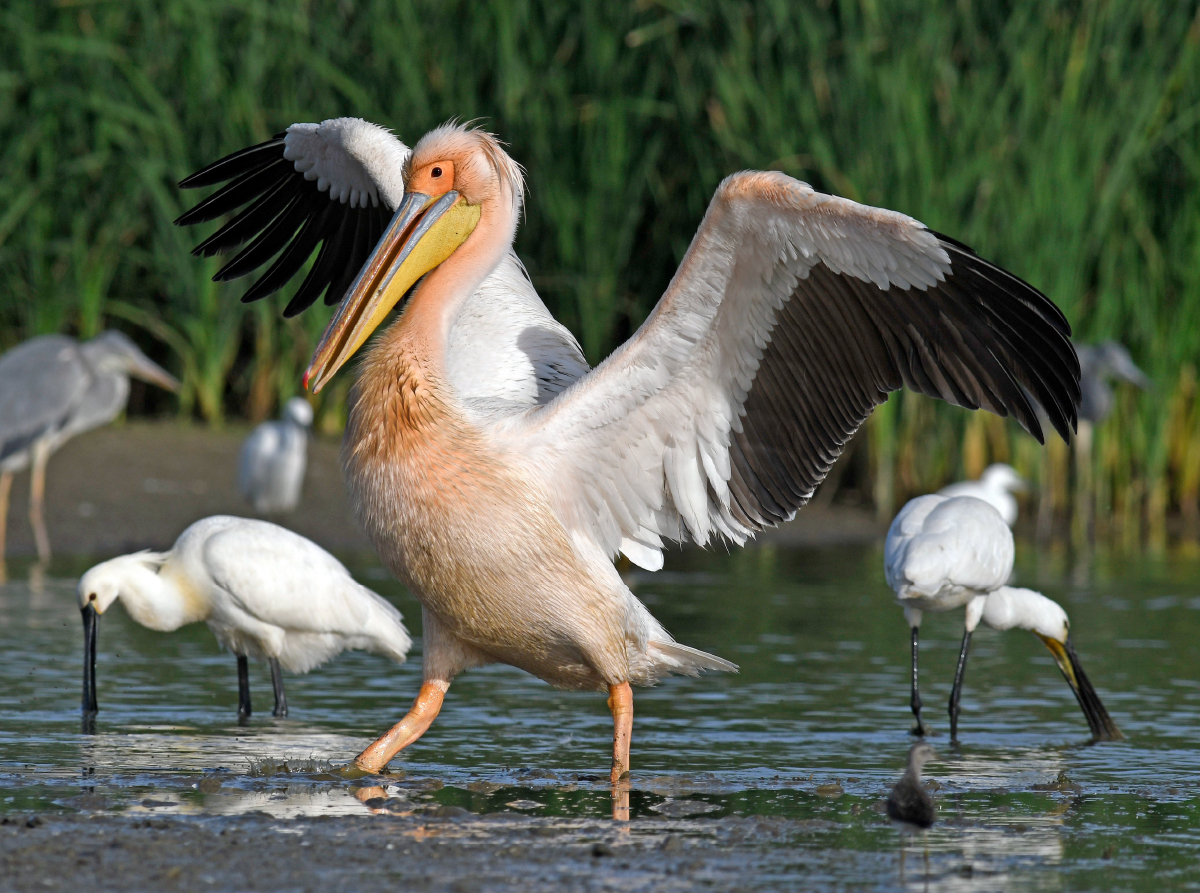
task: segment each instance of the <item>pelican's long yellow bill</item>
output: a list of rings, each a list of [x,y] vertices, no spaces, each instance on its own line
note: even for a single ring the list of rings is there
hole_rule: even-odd
[[[304,386],[318,392],[362,345],[388,314],[419,279],[447,259],[470,235],[480,220],[480,206],[467,204],[456,191],[450,191],[436,199],[420,193],[410,193],[402,201],[386,231],[331,320],[304,375]]]

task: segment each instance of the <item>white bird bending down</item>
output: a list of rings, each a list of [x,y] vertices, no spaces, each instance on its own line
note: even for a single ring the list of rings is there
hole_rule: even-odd
[[[1003,463],[994,463],[986,468],[978,480],[957,482],[937,490],[938,494],[946,497],[971,496],[985,501],[998,511],[1005,523],[1011,528],[1018,518],[1018,503],[1013,494],[1028,490],[1028,483],[1010,466]]]
[[[312,406],[304,398],[292,397],[285,405],[281,420],[259,424],[247,438],[239,452],[238,489],[258,513],[264,514],[291,511],[299,504],[306,468],[307,440],[313,417]]]
[[[248,299],[278,288],[322,245],[313,267],[285,312],[297,312],[320,296],[339,305],[304,379],[321,389],[405,297],[404,310],[366,354],[352,398],[342,457],[356,513],[383,560],[424,605],[424,683],[410,713],[355,760],[372,773],[429,728],[456,673],[491,661],[512,664],[563,688],[607,689],[614,722],[612,779],[628,771],[633,684],[650,685],[668,674],[735,669],[731,663],[677,643],[623,583],[611,560],[620,552],[648,570],[661,568],[664,540],[745,539],[795,515],[871,410],[902,384],[966,407],[1013,415],[1040,439],[1041,427],[1025,387],[1064,437],[1073,428],[1079,396],[1078,367],[1064,316],[1037,290],[907,216],[824,195],[780,173],[742,172],[723,181],[670,287],[637,333],[601,365],[589,371],[573,338],[545,309],[511,251],[524,193],[524,173],[490,134],[451,124],[427,133],[410,153],[383,129],[351,118],[293,127],[276,139],[225,158],[182,182],[185,187],[232,181],[179,220],[201,223],[253,201],[197,251],[232,249],[262,231],[218,276],[243,275],[278,253],[280,258],[249,290]]]
[[[30,483],[30,514],[39,560],[50,559],[50,544],[44,521],[43,507],[46,466],[49,456],[74,436],[113,421],[127,405],[131,376],[176,392],[180,383],[146,356],[124,333],[111,329],[84,343],[63,335],[39,336],[23,343],[0,357],[0,560],[5,552],[8,499],[13,475],[32,464]]]
[[[903,610],[911,631],[912,663],[911,708],[917,721],[912,732],[924,736],[918,680],[919,629],[923,612],[942,612],[965,606],[964,634],[949,703],[951,740],[957,740],[957,725],[962,685],[971,637],[980,620],[997,631],[1018,628],[1033,631],[1048,647],[1081,706],[1094,740],[1105,741],[1123,738],[1082,669],[1069,636],[1068,616],[1058,604],[1034,591],[1006,586],[1013,569],[1014,545],[1011,531],[992,505],[971,496],[947,497],[933,493],[909,501],[894,519],[885,542],[885,576]]]
[[[303,674],[348,649],[362,649],[402,663],[411,643],[399,612],[380,596],[355,581],[340,561],[307,539],[269,522],[226,516],[212,516],[190,525],[167,553],[141,552],[114,558],[89,569],[77,584],[85,635],[83,710],[86,718],[98,710],[95,683],[96,630],[99,618],[118,598],[134,621],[156,631],[169,632],[189,623],[205,621],[220,644],[237,656],[240,720],[251,716],[247,658],[267,663],[271,669],[277,717],[288,714],[281,669]]]

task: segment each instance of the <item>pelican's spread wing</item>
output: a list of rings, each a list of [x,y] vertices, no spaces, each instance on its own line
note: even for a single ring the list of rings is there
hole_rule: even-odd
[[[403,194],[403,168],[410,150],[386,129],[357,118],[337,118],[317,124],[294,124],[273,139],[227,156],[180,182],[182,189],[231,182],[175,220],[179,226],[210,221],[248,205],[193,252],[208,257],[250,243],[215,275],[217,282],[245,276],[279,255],[242,298],[250,302],[274,293],[297,274],[320,244],[320,254],[283,314],[290,317],[309,307],[324,291],[327,305],[340,301],[381,236]]]
[[[902,385],[965,407],[1012,415],[1039,440],[1042,430],[1024,386],[1065,438],[1076,421],[1080,371],[1063,314],[1036,289],[905,215],[818,193],[810,187],[779,173],[742,173],[723,181],[669,289],[636,335],[596,369],[516,425],[513,442],[532,474],[541,479],[567,528],[650,569],[661,566],[662,539],[690,537],[702,545],[716,532],[740,543],[753,532],[789,519],[808,499],[869,412]]]

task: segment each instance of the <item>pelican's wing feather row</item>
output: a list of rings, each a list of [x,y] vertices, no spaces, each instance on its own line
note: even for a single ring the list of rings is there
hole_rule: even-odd
[[[357,118],[337,118],[317,124],[294,124],[275,138],[224,157],[180,182],[181,189],[227,184],[174,221],[180,226],[195,225],[238,212],[219,230],[195,248],[193,254],[209,257],[246,246],[213,277],[218,282],[242,277],[274,260],[241,299],[248,303],[276,292],[299,273],[319,247],[317,258],[283,314],[291,317],[310,307],[324,292],[327,305],[340,301],[375,246],[403,194],[403,169],[410,150],[386,129]]]
[[[970,409],[1013,415],[1028,432],[1043,439],[1034,400],[1065,439],[1075,425],[1080,397],[1079,368],[1065,316],[1038,290],[908,216],[827,195],[782,174],[748,172],[728,177],[720,186],[676,275],[657,306],[634,336],[589,374],[503,431],[546,491],[567,529],[651,569],[661,565],[663,539],[706,541],[718,534],[740,543],[757,531],[789,519],[807,501],[870,411],[901,385]]]

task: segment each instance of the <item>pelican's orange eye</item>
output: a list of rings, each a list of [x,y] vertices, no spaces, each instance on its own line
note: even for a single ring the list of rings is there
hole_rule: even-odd
[[[442,168],[439,166],[435,166],[431,171],[431,176],[434,178],[440,178],[442,175]]]

